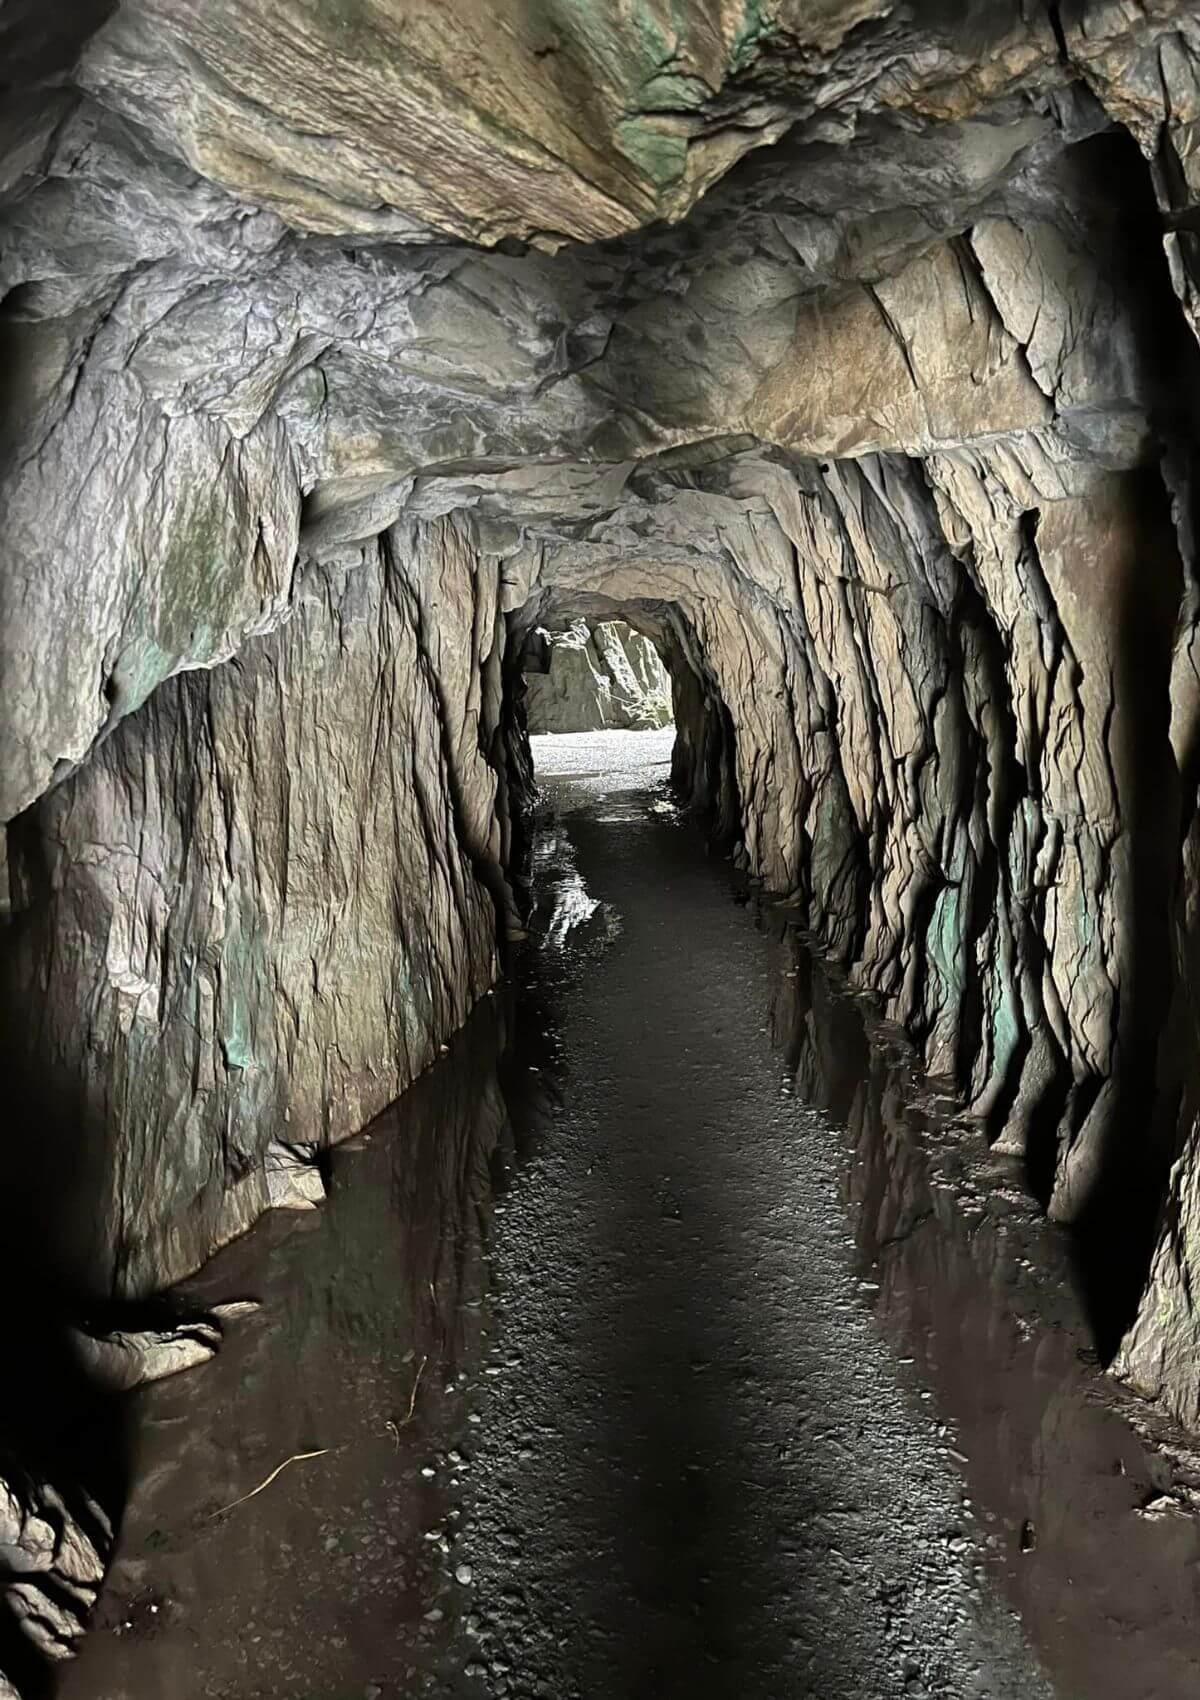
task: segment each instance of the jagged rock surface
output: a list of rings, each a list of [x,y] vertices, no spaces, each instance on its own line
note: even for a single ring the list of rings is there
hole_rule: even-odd
[[[652,640],[621,621],[601,622],[591,627],[582,619],[556,634],[536,633],[539,670],[532,669],[526,654],[526,715],[529,734],[566,733],[606,729],[645,730],[668,726],[672,714],[670,681]]]
[[[293,1209],[308,1210],[316,1208],[325,1200],[325,1190],[318,1163],[318,1148],[313,1145],[299,1145],[272,1140],[263,1154],[269,1205],[272,1209]]]
[[[353,1131],[413,1077],[491,978],[496,927],[516,924],[507,877],[522,769],[514,656],[539,621],[623,617],[658,640],[671,668],[680,736],[675,775],[753,872],[794,897],[798,914],[1028,1166],[1048,1205],[1130,1283],[1150,1252],[1138,1243],[1175,1161],[1150,1284],[1120,1365],[1183,1416],[1200,1422],[1200,1206],[1196,1051],[1198,592],[1194,529],[1200,27],[1184,4],[730,6],[572,11],[438,7],[132,0],[83,10],[76,40],[29,16],[3,123],[1,313],[10,377],[3,418],[0,777],[16,913],[5,967],[13,1058],[42,1126],[62,1254],[85,1285],[138,1293],[191,1266],[265,1207],[268,1141],[319,1143]]]
[[[95,1335],[79,1328],[72,1331],[75,1354],[92,1383],[120,1393],[200,1366],[210,1361],[220,1346],[222,1335],[216,1323],[204,1317],[163,1327],[117,1330]]]
[[[480,683],[498,641],[495,568],[476,571],[449,520],[427,530],[396,528],[351,558],[307,574],[290,621],[247,647],[230,667],[178,677],[107,739],[87,766],[49,796],[13,837],[18,916],[5,960],[14,1023],[24,1008],[29,1023],[18,1039],[28,1109],[64,1147],[46,1162],[43,1220],[58,1227],[57,1259],[90,1291],[136,1297],[176,1279],[274,1202],[270,1142],[323,1144],[358,1130],[427,1065],[494,976],[496,914],[476,870],[492,852],[478,825],[496,814],[496,776],[482,754],[492,710]],[[436,626],[442,664],[435,669],[427,633]],[[472,749],[468,759],[452,746],[455,727]],[[446,652],[457,644],[462,665],[457,679]]]
[[[0,1470],[0,1589],[21,1630],[46,1658],[57,1661],[71,1656],[103,1578],[112,1541],[112,1528],[106,1515],[86,1495],[72,1508],[50,1484],[36,1482],[18,1467],[6,1463]],[[0,1694],[17,1692],[0,1672]]]

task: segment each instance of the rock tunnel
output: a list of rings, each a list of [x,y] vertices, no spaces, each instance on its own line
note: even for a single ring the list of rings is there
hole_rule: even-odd
[[[654,641],[672,678],[675,797],[754,890],[782,904],[829,972],[867,1005],[1063,1235],[1100,1366],[1175,1432],[1200,1429],[1200,686],[1197,536],[1200,16],[1184,2],[891,0],[578,6],[529,0],[128,0],[5,10],[0,20],[0,321],[6,372],[0,427],[0,797],[7,901],[0,975],[10,1126],[5,1161],[7,1291],[31,1295],[6,1327],[15,1366],[56,1319],[153,1305],[269,1210],[279,1148],[327,1150],[360,1133],[421,1078],[496,984],[528,929],[535,788],[522,704],[531,633],[619,618]],[[111,1517],[63,1508],[68,1486],[18,1423],[0,1532],[17,1617],[56,1656],[99,1585]],[[54,1560],[32,1561],[37,1520],[58,1531]]]

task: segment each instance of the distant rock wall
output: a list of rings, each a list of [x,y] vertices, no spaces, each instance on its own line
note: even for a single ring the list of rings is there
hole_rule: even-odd
[[[527,669],[526,709],[529,734],[582,732],[605,729],[645,730],[668,726],[672,717],[670,681],[652,640],[620,621],[602,622],[591,627],[579,620],[566,631],[546,635],[539,652],[546,671]]]

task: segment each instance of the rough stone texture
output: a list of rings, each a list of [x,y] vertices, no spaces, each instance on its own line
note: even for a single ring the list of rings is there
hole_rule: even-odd
[[[457,535],[453,521],[425,529],[395,529],[350,559],[305,574],[291,619],[224,668],[177,678],[107,739],[87,767],[49,794],[13,835],[18,917],[5,961],[13,1023],[26,1011],[26,1033],[10,1035],[24,1064],[27,1113],[46,1129],[38,1160],[58,1264],[96,1295],[139,1296],[179,1277],[273,1202],[266,1154],[271,1141],[326,1143],[358,1130],[424,1068],[494,975],[495,911],[475,872],[472,815],[492,815],[496,787],[456,760],[451,733],[469,721],[472,738],[488,724],[468,690],[456,695],[450,667],[433,670],[424,611],[436,604],[442,648],[454,641],[454,620],[486,597],[487,570],[471,575],[457,605],[430,584],[439,567],[452,583]],[[476,684],[495,632],[490,621],[459,636]]]
[[[514,656],[536,624],[622,616],[657,640],[673,674],[680,782],[751,871],[788,894],[813,933],[912,1035],[1080,1237],[1104,1332],[1127,1322],[1162,1192],[1170,1193],[1142,1311],[1118,1364],[1176,1412],[1200,1422],[1200,1246],[1195,893],[1200,601],[1195,563],[1197,22],[1178,0],[1050,6],[896,4],[558,8],[130,0],[44,17],[21,8],[0,137],[0,327],[7,363],[0,488],[0,803],[14,876],[7,1035],[42,1141],[20,1156],[55,1201],[54,1253],[84,1287],[139,1293],[192,1265],[267,1204],[262,1155],[271,1139],[321,1143],[357,1128],[426,1063],[492,975],[495,930],[518,925],[506,873],[520,849],[515,808],[527,784]]]
[[[263,1155],[269,1206],[274,1209],[292,1209],[307,1210],[317,1208],[325,1199],[325,1190],[318,1163],[318,1149],[314,1146],[272,1141]]]
[[[116,1331],[92,1336],[81,1329],[72,1330],[74,1351],[92,1383],[120,1393],[191,1369],[210,1361],[218,1350],[221,1340],[221,1329],[210,1319],[199,1318],[165,1327]]]
[[[1159,1120],[1178,1129],[1179,1140],[1170,1175],[1145,1292],[1135,1320],[1123,1340],[1114,1368],[1133,1386],[1151,1398],[1159,1398],[1192,1429],[1200,1428],[1200,1316],[1195,1295],[1200,1289],[1200,1084],[1195,1063],[1200,1005],[1200,822],[1194,810],[1195,766],[1191,766],[1188,790],[1190,823],[1182,847],[1181,863],[1174,875],[1175,916],[1174,939],[1176,972],[1169,1014],[1159,1042]]]
[[[91,43],[81,79],[105,101],[134,111],[164,150],[183,157],[201,174],[281,213],[300,229],[421,238],[447,234],[492,242],[511,235],[546,243],[611,236],[659,218],[677,218],[742,155],[804,120],[819,128],[827,112],[841,125],[871,103],[964,112],[1053,60],[1055,43],[1047,18],[1011,19],[1007,7],[979,8],[963,41],[935,22],[895,30],[887,0],[702,0],[683,9],[654,0],[640,6],[543,7],[512,0],[489,6],[389,0],[289,0],[282,5],[260,0],[135,0]]]
[[[79,1503],[71,1507],[51,1485],[35,1482],[18,1466],[6,1460],[0,1482],[0,1587],[21,1629],[44,1656],[54,1661],[71,1656],[102,1581],[113,1532],[105,1514],[86,1496],[76,1496]],[[6,1692],[6,1678],[0,1674],[0,1696]],[[16,1695],[18,1691],[9,1685],[7,1692]]]
[[[672,715],[670,682],[653,641],[621,621],[589,624],[579,619],[562,633],[538,633],[537,659],[544,672],[526,664],[526,715],[529,734],[566,733],[606,729],[645,730],[668,726]]]

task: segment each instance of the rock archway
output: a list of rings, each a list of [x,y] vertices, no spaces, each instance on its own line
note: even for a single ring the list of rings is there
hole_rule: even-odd
[[[737,855],[955,1085],[990,1137],[1023,1156],[1045,1206],[1079,1234],[1105,1349],[1129,1379],[1191,1424],[1200,1421],[1195,1030],[1197,836],[1195,122],[1200,35],[1188,7],[858,5],[669,8],[457,7],[450,31],[438,6],[128,0],[74,12],[52,39],[32,8],[7,25],[13,96],[5,119],[0,313],[10,375],[3,404],[0,792],[11,908],[4,967],[10,1076],[39,1139],[17,1153],[21,1189],[46,1202],[56,1231],[13,1240],[16,1265],[36,1251],[74,1292],[142,1296],[191,1269],[265,1207],[270,1141],[330,1142],[355,1131],[423,1069],[496,975],[500,938],[520,925],[510,877],[527,769],[513,703],[521,644],[539,610],[618,613],[660,640],[676,683],[678,781]]]

